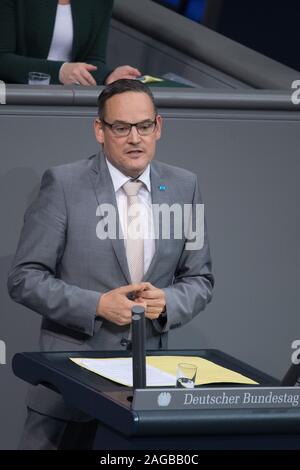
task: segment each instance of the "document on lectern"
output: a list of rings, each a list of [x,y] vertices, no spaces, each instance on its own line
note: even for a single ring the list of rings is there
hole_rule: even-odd
[[[197,374],[195,384],[199,385],[223,383],[250,384],[254,385],[258,383],[241,374],[221,366],[203,358],[188,356],[146,356],[146,383],[147,387],[162,387],[175,386],[176,382],[176,374],[177,364],[181,362],[194,363],[197,367]],[[73,357],[69,359],[76,364],[86,369],[110,380],[126,386],[132,387],[133,383],[132,374],[132,358],[75,358]]]
[[[132,358],[95,359],[91,358],[91,359],[84,358],[84,359],[71,358],[72,361],[79,365],[108,379],[121,384],[132,387],[133,383],[132,372]],[[171,386],[175,386],[176,380],[175,376],[173,376],[153,366],[146,364],[146,374],[147,386],[158,386],[162,387]]]

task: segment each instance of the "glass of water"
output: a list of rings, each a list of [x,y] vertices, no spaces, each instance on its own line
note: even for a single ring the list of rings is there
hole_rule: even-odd
[[[50,83],[51,76],[48,74],[43,73],[39,72],[29,72],[28,77],[28,84],[31,85],[49,85]]]
[[[176,378],[176,387],[181,388],[194,388],[195,384],[197,371],[197,367],[193,364],[189,363],[180,363],[177,365]]]

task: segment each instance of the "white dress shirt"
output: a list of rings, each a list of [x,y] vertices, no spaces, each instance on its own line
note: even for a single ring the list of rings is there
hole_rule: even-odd
[[[51,45],[47,59],[49,60],[62,61],[66,62],[71,60],[73,41],[73,24],[71,6],[70,4],[66,5],[59,5],[58,3],[57,8],[55,22]]]
[[[144,227],[147,227],[147,234],[144,238],[144,274],[146,273],[149,267],[155,251],[155,240],[153,235],[154,231],[152,207],[151,208],[152,201],[151,194],[150,171],[150,165],[149,163],[144,172],[139,176],[138,180],[144,183],[138,194],[138,198],[143,206],[143,217]],[[115,192],[121,226],[123,234],[126,232],[124,230],[125,226],[125,219],[127,212],[127,197],[122,187],[126,182],[132,179],[121,172],[106,159],[108,167],[113,184]],[[126,248],[126,237],[124,241]]]

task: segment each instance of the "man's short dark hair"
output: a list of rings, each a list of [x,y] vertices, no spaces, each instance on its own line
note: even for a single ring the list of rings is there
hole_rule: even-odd
[[[130,79],[120,79],[106,86],[100,94],[98,98],[98,114],[100,119],[104,119],[105,105],[106,101],[113,96],[121,93],[130,92],[143,93],[148,95],[153,105],[155,114],[157,114],[157,111],[153,95],[149,88],[144,84],[138,80]]]

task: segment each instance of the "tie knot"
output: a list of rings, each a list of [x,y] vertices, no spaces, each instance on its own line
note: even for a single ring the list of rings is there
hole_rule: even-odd
[[[137,196],[137,195],[143,184],[141,181],[137,180],[130,180],[127,182],[122,186],[127,196]]]

